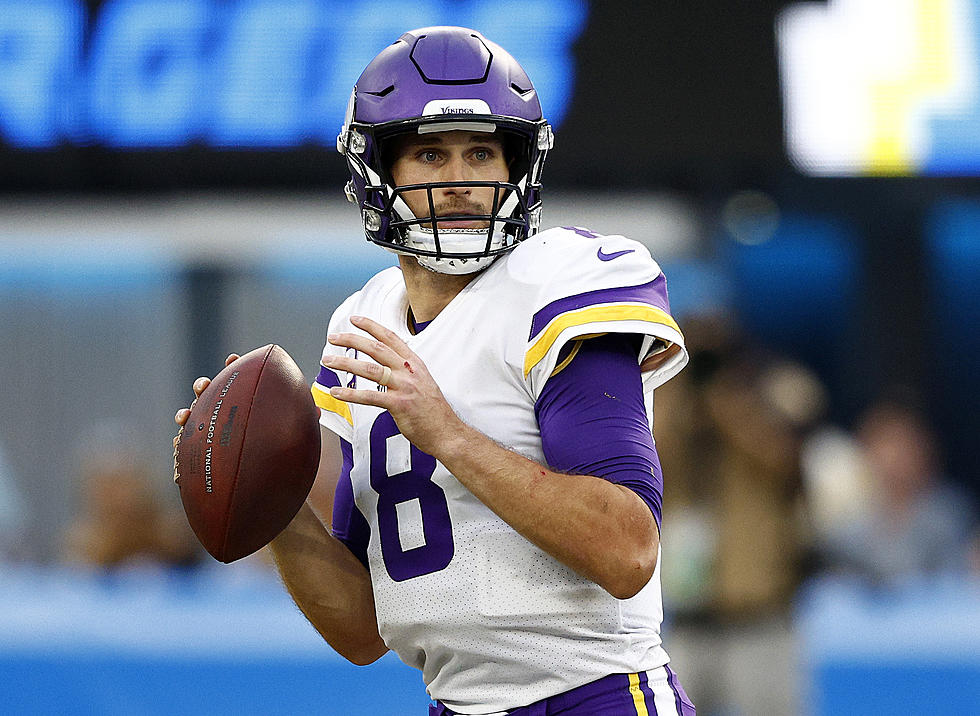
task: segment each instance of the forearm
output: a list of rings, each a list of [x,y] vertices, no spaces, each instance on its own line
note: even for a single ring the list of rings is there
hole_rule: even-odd
[[[388,651],[378,632],[373,595],[369,574],[359,560],[340,542],[331,536],[309,506],[305,505],[285,531],[272,541],[270,548],[284,584],[299,608],[328,643],[340,654],[356,664],[370,664]]]
[[[656,563],[659,540],[658,528],[649,508],[632,490],[597,477],[558,473],[499,445],[478,431],[460,422],[450,439],[443,441],[436,456],[473,494],[527,539],[583,576],[595,582],[619,599],[634,596],[649,580]]]

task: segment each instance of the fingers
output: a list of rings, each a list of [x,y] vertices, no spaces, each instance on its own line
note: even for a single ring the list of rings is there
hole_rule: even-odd
[[[196,404],[198,399],[211,383],[211,378],[204,376],[198,378],[193,382],[192,387],[195,397],[189,407],[180,409],[176,411],[174,418],[175,423],[181,428],[174,437],[173,441],[175,452],[179,442],[182,431],[188,420],[192,410]],[[225,363],[226,367],[236,360],[240,358],[240,354],[232,353],[227,356]]]
[[[390,400],[385,393],[379,391],[354,389],[343,387],[334,387],[330,389],[330,393],[333,397],[346,402],[350,402],[384,408],[389,408]]]
[[[325,367],[338,369],[365,378],[385,387],[404,387],[409,377],[414,378],[417,371],[421,374],[419,378],[431,380],[423,362],[397,334],[374,320],[359,316],[352,316],[350,320],[353,325],[369,333],[371,337],[356,333],[332,333],[328,335],[328,342],[334,345],[350,348],[371,358],[374,362],[347,356],[329,356],[322,358]]]
[[[392,369],[388,366],[344,356],[328,356],[322,359],[322,364],[328,368],[341,370],[367,379],[380,385],[391,386],[391,379],[393,375]]]
[[[198,377],[194,382],[192,386],[194,392],[196,397],[199,397],[210,384],[211,379],[207,377]]]
[[[211,379],[203,376],[196,379],[192,386],[196,398],[193,400],[188,408],[182,408],[177,411],[174,417],[175,423],[181,427],[185,425],[193,408],[196,404],[198,398],[210,384]]]
[[[352,348],[361,353],[368,355],[381,365],[387,365],[393,368],[401,364],[404,359],[393,348],[381,341],[353,333],[328,334],[328,341],[332,344],[345,347]],[[354,361],[358,363],[365,363],[365,361]]]
[[[409,358],[414,357],[414,353],[404,341],[393,331],[387,328],[381,324],[369,318],[360,316],[352,316],[350,320],[352,324],[368,333],[379,341],[388,346],[398,355],[404,358]]]

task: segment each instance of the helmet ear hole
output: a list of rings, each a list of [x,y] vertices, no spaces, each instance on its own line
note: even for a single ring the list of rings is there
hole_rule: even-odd
[[[379,172],[386,182],[390,182],[391,178],[391,168],[398,155],[401,148],[409,135],[408,131],[382,136],[377,138],[377,149],[379,168]]]
[[[504,154],[509,171],[510,181],[516,183],[527,173],[529,163],[525,146],[527,141],[522,139],[516,133],[504,131],[501,131],[501,136],[503,140]]]

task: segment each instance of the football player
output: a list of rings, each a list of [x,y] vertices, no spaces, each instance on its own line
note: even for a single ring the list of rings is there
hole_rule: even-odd
[[[334,312],[313,393],[321,412],[322,458],[314,495],[286,530],[270,544],[285,585],[313,625],[338,652],[357,664],[371,663],[390,649],[422,672],[434,714],[688,715],[695,712],[671,668],[660,638],[659,532],[663,481],[652,435],[653,390],[680,370],[687,360],[682,333],[669,312],[664,274],[641,243],[572,226],[539,231],[542,169],[554,139],[527,74],[506,51],[469,28],[433,27],[407,32],[370,62],[356,83],[337,144],[352,172],[346,196],[358,205],[367,238],[398,256],[398,265],[376,275]],[[333,518],[327,530],[317,515]]]

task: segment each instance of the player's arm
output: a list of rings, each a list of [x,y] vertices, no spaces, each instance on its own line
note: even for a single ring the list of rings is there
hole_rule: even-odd
[[[461,427],[444,444],[437,457],[476,496],[526,538],[577,572],[592,580],[613,596],[622,599],[634,596],[648,583],[655,569],[659,544],[659,531],[652,512],[637,493],[625,486],[591,475],[559,473],[502,447],[471,427],[460,422]]]
[[[378,382],[386,365],[391,371],[387,392],[361,391],[339,387],[330,390],[340,400],[376,405],[391,411],[402,433],[420,449],[439,459],[474,495],[529,540],[582,575],[594,581],[618,599],[632,597],[649,581],[656,565],[660,534],[651,507],[631,488],[590,475],[559,473],[509,450],[459,420],[420,360],[395,334],[369,319],[353,318],[352,323],[376,337],[377,341],[350,333],[330,337],[331,342],[356,348],[374,358],[380,365],[339,356],[331,358],[331,366],[352,372]]]
[[[356,664],[369,664],[388,651],[378,632],[372,586],[367,568],[350,549],[327,530],[308,501],[287,528],[270,543],[270,548],[284,584],[299,608],[322,636],[341,655]],[[317,509],[323,515],[333,513],[332,504],[328,504],[324,495],[333,494],[342,466],[341,443],[337,435],[321,426],[321,460],[315,489],[319,495]]]
[[[328,518],[332,510],[332,494],[342,470],[342,455],[340,439],[332,432],[321,426],[321,456],[312,499],[307,502],[285,530],[271,542],[269,546],[283,581],[294,601],[315,628],[336,651],[355,664],[369,664],[388,651],[378,632],[372,587],[368,570],[346,545],[330,534],[309,504],[312,500],[322,515]],[[193,385],[194,393],[199,396],[211,381],[207,378],[198,378]],[[186,408],[178,411],[175,417],[177,424],[183,427],[191,411]],[[237,355],[231,354],[226,361],[226,365],[237,359]]]

